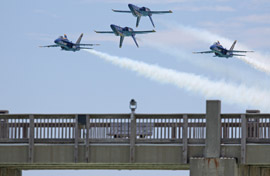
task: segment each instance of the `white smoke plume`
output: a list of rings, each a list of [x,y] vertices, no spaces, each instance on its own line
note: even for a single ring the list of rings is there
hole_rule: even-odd
[[[199,94],[206,98],[211,98],[220,99],[225,102],[231,104],[235,104],[246,107],[247,106],[251,106],[265,111],[269,111],[270,107],[270,92],[264,90],[260,90],[255,88],[248,88],[243,85],[239,85],[229,84],[223,81],[214,82],[204,77],[193,74],[175,71],[175,70],[163,68],[159,66],[147,64],[143,62],[137,61],[127,58],[122,58],[93,50],[87,50],[88,52],[101,58],[117,66],[136,72],[141,75],[152,80],[154,80],[160,83],[172,84],[182,89]]]
[[[195,68],[199,68],[197,71],[202,69],[206,71],[206,72],[202,72],[205,76],[207,72],[212,72],[214,74],[209,75],[211,78],[229,80],[231,81],[244,83],[247,85],[255,85],[255,83],[257,87],[270,87],[270,80],[268,76],[260,74],[260,78],[257,73],[252,72],[249,70],[243,69],[237,65],[231,63],[234,61],[221,58],[214,58],[210,55],[196,55],[191,52],[187,52],[182,49],[181,45],[174,44],[174,45],[165,44],[169,42],[165,42],[161,39],[147,38],[143,38],[143,43],[149,47],[156,49],[160,52],[171,56],[181,63],[183,61],[191,64],[195,66]]]
[[[221,36],[217,35],[205,30],[201,29],[197,29],[192,27],[188,27],[183,25],[177,24],[176,26],[174,23],[174,27],[175,26],[179,29],[186,32],[186,33],[190,34],[200,40],[206,42],[210,44],[218,40],[224,45],[222,46],[226,46],[230,47],[232,45],[233,41],[233,40],[228,39]],[[247,56],[242,57],[238,56],[235,57],[237,58],[252,66],[254,68],[265,73],[270,74],[270,57],[259,52],[255,51],[254,53],[247,53]],[[236,45],[237,50],[246,50],[250,51],[250,48],[247,47],[238,43]]]
[[[229,77],[234,80],[244,82],[246,81],[246,74],[243,78],[239,73],[239,68],[233,65],[224,65],[223,63],[217,62],[216,61],[218,60],[212,58],[208,59],[203,58],[198,56],[191,53],[186,52],[180,49],[175,47],[169,46],[161,42],[144,39],[143,42],[147,45],[152,48],[158,49],[160,52],[165,53],[174,57],[178,60],[180,61],[184,61],[192,64],[203,69],[208,71],[212,71],[215,75],[220,75],[224,76],[225,75]]]

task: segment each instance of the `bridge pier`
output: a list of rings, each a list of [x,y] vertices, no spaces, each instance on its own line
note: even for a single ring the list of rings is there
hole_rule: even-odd
[[[190,175],[193,176],[238,176],[238,169],[237,162],[235,158],[190,158]]]
[[[3,168],[0,168],[0,176],[22,176],[22,171],[18,169]]]
[[[204,154],[204,158],[190,158],[190,175],[193,176],[238,176],[238,169],[237,160],[234,158],[220,158],[221,138],[221,115],[220,117],[221,111],[221,102],[217,100],[208,100],[206,107],[206,136]]]

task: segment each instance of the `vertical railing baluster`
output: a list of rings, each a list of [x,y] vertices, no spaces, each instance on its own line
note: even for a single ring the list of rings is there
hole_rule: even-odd
[[[105,139],[106,137],[106,130],[105,125],[106,127],[105,122],[106,119],[103,118],[102,120],[102,124],[103,134],[102,138]]]
[[[110,138],[112,139],[113,138],[112,134],[113,130],[112,126],[111,117],[109,120],[109,126],[110,124],[109,129]]]
[[[18,139],[21,139],[21,131],[22,119],[17,119],[19,120],[18,127]]]
[[[90,127],[89,122],[89,115],[86,115],[86,138],[85,139],[86,143],[86,147],[85,158],[87,164],[89,161],[89,125]]]
[[[17,136],[17,119],[13,119],[15,120],[14,124],[15,130],[15,139],[19,138]]]
[[[264,138],[267,138],[267,130],[266,132],[267,126],[267,120],[268,119],[264,118]]]
[[[155,123],[154,121],[155,125],[156,131],[155,129],[156,133],[155,139],[159,139],[159,123],[158,119],[154,119]]]
[[[268,118],[268,123],[267,121],[268,125],[268,136],[267,136],[269,140],[270,138],[270,118]]]
[[[75,140],[74,147],[74,162],[77,163],[78,161],[78,147],[79,137],[79,133],[78,129],[79,131],[78,122],[78,115],[75,115],[75,119],[74,117],[75,122],[73,123],[75,123],[74,126],[74,134],[75,138],[74,142]]]
[[[50,118],[50,138],[53,139],[53,120],[54,119]]]
[[[52,138],[50,136],[50,119],[46,119],[47,123],[46,122],[47,126],[46,124],[47,132],[47,139],[48,139]]]
[[[10,120],[11,126],[11,138],[14,139],[14,121],[13,123],[14,119],[12,119]]]

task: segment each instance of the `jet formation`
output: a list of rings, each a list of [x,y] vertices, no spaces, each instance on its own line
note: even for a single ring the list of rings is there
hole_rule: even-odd
[[[77,40],[76,43],[71,42],[73,41],[68,40],[67,36],[65,33],[63,38],[63,36],[58,37],[58,38],[54,41],[55,45],[39,46],[42,47],[61,47],[62,50],[69,51],[74,51],[72,52],[79,51],[81,49],[94,49],[92,48],[86,47],[84,46],[89,46],[100,45],[98,44],[80,44],[80,42],[83,36],[83,33],[82,33]]]
[[[102,33],[113,34],[117,36],[120,36],[120,39],[119,48],[121,48],[125,37],[132,37],[137,47],[139,47],[135,37],[136,34],[144,34],[156,32],[155,30],[148,30],[136,31],[134,30],[130,27],[121,27],[117,25],[111,23],[110,28],[111,26],[111,31],[94,31],[97,33]],[[140,22],[141,17],[146,17],[148,16],[151,22],[153,27],[155,28],[155,25],[153,21],[152,16],[154,14],[161,14],[172,13],[172,11],[171,10],[165,11],[153,11],[146,7],[139,7],[135,5],[131,4],[128,4],[128,8],[131,10],[116,10],[112,9],[113,12],[126,13],[131,13],[133,16],[137,18],[136,25],[136,27],[138,27]],[[235,45],[237,41],[235,40],[230,49],[229,50],[225,48],[221,45],[219,41],[215,42],[214,44],[210,46],[210,51],[194,52],[192,53],[197,54],[205,54],[214,53],[214,57],[231,58],[229,57],[240,56],[246,56],[240,53],[254,52],[252,51],[246,51],[234,50]],[[54,41],[55,45],[39,46],[42,47],[61,47],[62,50],[69,51],[78,51],[82,49],[94,49],[89,47],[90,46],[100,45],[98,44],[80,44],[80,42],[83,36],[83,32],[76,42],[77,43],[74,43],[68,40],[66,35],[62,36],[61,36]]]
[[[210,51],[194,52],[192,53],[197,54],[206,54],[213,53],[215,54],[214,57],[222,57],[229,58],[235,56],[244,56],[246,55],[238,54],[234,54],[237,53],[241,53],[254,52],[252,51],[247,51],[233,50],[237,41],[236,39],[229,50],[225,48],[221,45],[219,41],[215,42],[214,44],[210,46]]]

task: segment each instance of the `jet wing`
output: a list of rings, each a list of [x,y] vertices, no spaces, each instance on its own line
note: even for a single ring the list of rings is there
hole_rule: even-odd
[[[150,30],[152,31],[133,31],[134,34],[144,34],[148,33],[157,32],[154,30]]]
[[[112,9],[112,11],[116,12],[125,13],[131,13],[131,11],[118,10],[116,10]]]
[[[99,44],[75,44],[78,46],[97,46],[101,44]]]
[[[201,52],[193,52],[193,54],[203,54],[210,53],[214,53],[214,51],[203,51]]]
[[[172,11],[170,10],[168,11],[150,11],[151,14],[159,14],[168,13],[172,13]]]
[[[113,34],[115,32],[111,31],[94,31],[97,33],[108,33]]]
[[[255,51],[244,51],[234,50],[230,50],[230,52],[241,53],[253,52]]]
[[[59,47],[59,45],[48,45],[46,46],[38,46],[41,47]]]

